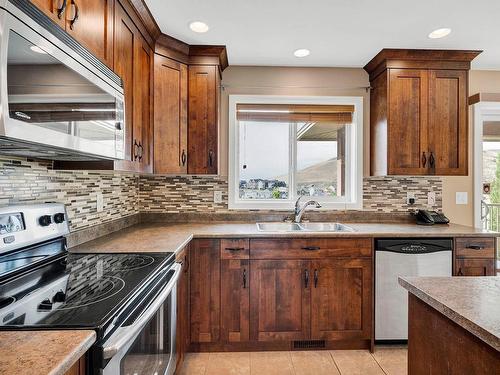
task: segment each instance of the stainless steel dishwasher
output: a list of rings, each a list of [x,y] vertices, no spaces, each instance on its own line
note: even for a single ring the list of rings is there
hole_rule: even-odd
[[[376,239],[375,245],[375,340],[396,341],[408,340],[408,300],[407,291],[398,284],[398,276],[452,276],[452,260],[453,240],[448,238],[434,238],[406,239]]]

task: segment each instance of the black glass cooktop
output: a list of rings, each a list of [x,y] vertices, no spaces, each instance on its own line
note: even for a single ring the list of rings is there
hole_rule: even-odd
[[[169,253],[127,254],[67,254],[54,259],[50,262],[22,275],[10,279],[0,284],[0,329],[21,328],[101,328],[111,320],[117,312],[139,293],[144,285],[169,267],[174,261],[174,255]]]

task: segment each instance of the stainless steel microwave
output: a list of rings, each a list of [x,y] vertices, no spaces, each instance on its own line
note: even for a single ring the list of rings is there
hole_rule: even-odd
[[[68,35],[27,0],[0,0],[0,154],[60,160],[123,159],[125,135],[124,112],[124,93],[121,79],[110,69]]]

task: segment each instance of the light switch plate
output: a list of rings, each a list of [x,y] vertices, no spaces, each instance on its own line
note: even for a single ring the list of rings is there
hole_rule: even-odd
[[[413,203],[410,203],[410,199],[413,199],[414,201],[413,205],[414,204],[416,203],[415,192],[407,192],[407,204],[410,205]]]
[[[468,204],[468,193],[466,192],[456,192],[456,204],[459,205],[464,205]]]
[[[428,192],[427,198],[428,200],[428,206],[434,206],[436,203],[436,197],[435,192]]]
[[[222,203],[222,191],[214,191],[214,203]]]
[[[102,193],[97,193],[96,200],[97,212],[102,212],[104,209],[104,204],[103,197]]]

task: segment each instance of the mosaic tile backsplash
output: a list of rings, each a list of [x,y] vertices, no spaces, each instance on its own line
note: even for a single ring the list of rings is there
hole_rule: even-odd
[[[207,176],[184,176],[183,177],[140,175],[128,173],[87,171],[53,171],[51,162],[35,161],[0,157],[0,205],[20,204],[52,201],[65,203],[71,223],[70,228],[74,231],[142,212],[181,213],[228,213],[227,203],[228,197],[228,185],[226,178]],[[364,211],[395,213],[404,213],[417,208],[427,208],[427,193],[432,190],[436,195],[436,205],[431,208],[439,210],[442,206],[442,180],[438,177],[369,177],[364,179]],[[406,191],[415,191],[417,205],[410,208],[406,205]],[[213,195],[216,190],[222,192],[223,198],[222,203],[216,205],[213,201]],[[98,194],[102,194],[103,202],[103,212],[97,212]]]

